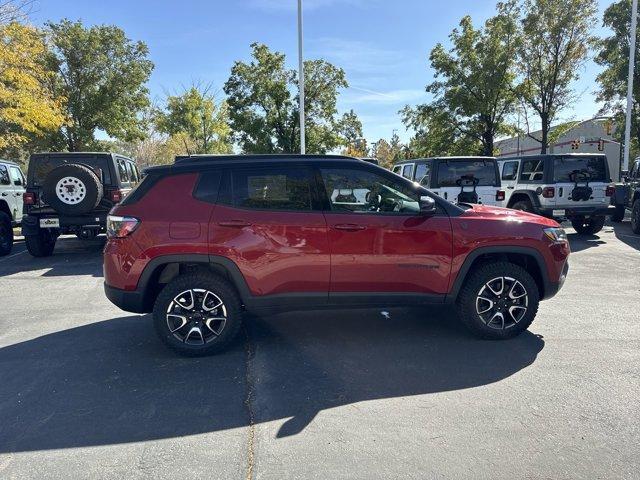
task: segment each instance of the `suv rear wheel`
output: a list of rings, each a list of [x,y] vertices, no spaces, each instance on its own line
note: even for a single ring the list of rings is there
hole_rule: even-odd
[[[623,221],[625,214],[625,206],[623,205],[616,205],[615,208],[615,213],[610,216],[611,221],[617,223],[619,223]]]
[[[530,274],[520,266],[507,262],[484,263],[474,271],[465,282],[456,302],[459,316],[467,328],[477,336],[487,339],[508,339],[516,336],[529,327],[537,312],[539,301],[539,291],[536,283]]]
[[[26,247],[30,254],[35,257],[44,257],[52,255],[56,243],[57,237],[50,229],[40,229],[38,234],[34,235],[26,235],[25,238]]]
[[[169,347],[181,355],[190,356],[202,356],[221,352],[237,336],[242,323],[241,301],[233,286],[221,277],[205,272],[196,272],[178,276],[165,286],[156,299],[153,311],[154,326],[161,340]]]
[[[527,200],[521,200],[514,203],[511,208],[515,210],[525,211],[526,212],[533,213],[533,208],[531,202]]]
[[[636,199],[633,203],[632,207],[631,220],[631,227],[633,232],[640,235],[640,199]]]
[[[570,218],[571,224],[578,234],[585,235],[592,235],[598,232],[603,228],[605,221],[605,216],[594,216],[587,218],[583,216],[578,216]]]
[[[8,255],[11,252],[13,243],[13,231],[11,219],[5,212],[0,212],[0,256]]]

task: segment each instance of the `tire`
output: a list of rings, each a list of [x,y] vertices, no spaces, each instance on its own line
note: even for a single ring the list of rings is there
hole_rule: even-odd
[[[0,256],[4,256],[10,253],[12,249],[14,238],[13,233],[13,229],[11,219],[5,212],[0,212]]]
[[[528,200],[522,200],[515,202],[511,207],[511,209],[523,211],[531,213],[533,213],[533,207],[530,201]]]
[[[583,216],[578,216],[570,218],[571,224],[578,234],[583,235],[593,235],[599,232],[603,228],[605,221],[605,216],[594,216],[587,218]]]
[[[636,234],[640,234],[640,199],[636,199],[633,203],[632,207],[631,218],[631,225],[632,231]]]
[[[619,223],[623,221],[625,214],[625,206],[623,205],[616,205],[615,208],[616,208],[615,213],[610,216],[611,221],[617,223]]]
[[[193,357],[209,355],[221,352],[230,344],[237,335],[242,325],[242,311],[240,299],[234,287],[222,277],[206,272],[195,272],[181,275],[175,278],[162,289],[155,302],[153,312],[153,319],[156,332],[163,343],[180,355]],[[206,307],[213,307],[218,301],[222,301],[222,306],[208,312]],[[206,315],[212,315],[219,320],[209,322]],[[193,307],[189,309],[179,306],[186,302]],[[173,315],[168,315],[170,308]],[[187,292],[191,292],[186,295],[180,295]]]
[[[57,238],[57,236],[48,229],[40,229],[38,235],[29,235],[25,236],[25,241],[27,249],[32,256],[37,257],[44,257],[51,256],[53,252]]]
[[[103,188],[99,178],[90,168],[79,164],[65,164],[50,171],[45,178],[43,185],[43,195],[45,200],[53,209],[62,214],[74,215],[86,213],[94,209],[103,197]]]
[[[456,305],[459,317],[465,326],[475,335],[484,339],[501,340],[515,337],[528,328],[534,319],[538,309],[539,301],[539,292],[537,284],[530,274],[523,268],[513,263],[501,261],[481,264],[466,280],[457,298]],[[494,292],[500,292],[499,298]],[[522,294],[515,299],[510,298]],[[484,309],[492,305],[488,311]],[[498,279],[503,279],[501,284]]]

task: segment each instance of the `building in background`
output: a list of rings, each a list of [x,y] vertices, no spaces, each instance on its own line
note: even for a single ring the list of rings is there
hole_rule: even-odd
[[[571,126],[554,127],[550,133],[552,139],[554,130],[558,128],[567,128],[548,149],[548,153],[604,153],[607,157],[612,181],[620,180],[621,150],[621,144],[614,140],[615,125],[610,117],[598,117],[593,119],[573,123]],[[523,133],[521,136],[496,141],[496,147],[498,152],[497,157],[540,154],[540,143]],[[539,139],[540,130],[531,134]]]

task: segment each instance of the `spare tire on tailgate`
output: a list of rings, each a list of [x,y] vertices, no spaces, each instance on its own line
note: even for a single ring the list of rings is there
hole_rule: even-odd
[[[91,169],[84,165],[78,164],[65,164],[52,169],[45,178],[43,185],[44,200],[59,213],[71,215],[87,213],[95,208],[103,197],[103,188],[99,178]]]

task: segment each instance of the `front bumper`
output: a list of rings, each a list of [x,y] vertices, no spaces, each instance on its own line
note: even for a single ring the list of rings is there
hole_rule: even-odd
[[[545,286],[544,300],[554,297],[558,293],[565,283],[567,274],[569,269],[569,265],[568,260],[564,266],[558,282],[548,282]]]
[[[136,290],[128,291],[120,289],[107,285],[105,281],[104,285],[105,295],[113,304],[126,311],[136,313],[148,313],[148,309],[145,308],[145,300],[142,293]]]

